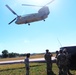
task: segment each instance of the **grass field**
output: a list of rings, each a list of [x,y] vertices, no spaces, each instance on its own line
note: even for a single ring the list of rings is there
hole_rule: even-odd
[[[25,72],[25,67],[24,63],[19,63],[21,64],[12,64],[4,65],[0,65],[0,75],[25,75],[26,71]],[[46,72],[46,63],[30,63],[30,75],[47,75]],[[20,57],[16,58],[12,58],[0,59],[0,61],[14,60],[20,60],[26,58],[24,57]],[[54,63],[53,62],[53,67],[52,67],[54,74],[58,75],[58,68],[56,64]],[[43,55],[33,55],[35,56],[31,56],[31,58],[41,58],[45,56]],[[76,75],[76,71],[72,71],[70,72],[74,75]]]
[[[0,65],[0,75],[25,75],[26,71],[25,70],[25,65],[21,63],[22,64],[13,64],[9,65],[11,64],[7,65]],[[46,72],[46,63],[30,63],[30,75],[47,75]],[[53,69],[52,67],[54,74],[58,75],[58,68],[56,64],[54,62],[53,65]],[[72,74],[76,75],[76,71],[71,71]]]
[[[25,71],[26,73],[25,69],[25,65],[23,64],[14,64],[10,65],[1,65],[0,68],[0,75],[25,75]],[[44,63],[31,63],[30,66],[30,75],[46,75],[46,64]],[[58,74],[58,70],[56,65],[54,63],[53,66],[54,73]]]

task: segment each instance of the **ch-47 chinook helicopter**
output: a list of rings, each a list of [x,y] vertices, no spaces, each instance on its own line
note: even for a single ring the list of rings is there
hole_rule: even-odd
[[[11,22],[7,23],[10,24],[14,21],[16,22],[15,23],[19,25],[20,24],[26,24],[30,25],[31,22],[39,21],[44,20],[45,22],[45,20],[48,16],[50,12],[48,7],[46,6],[49,4],[53,2],[55,0],[53,0],[51,1],[45,5],[43,6],[32,5],[26,4],[21,4],[24,6],[36,6],[34,7],[38,6],[36,7],[41,7],[38,11],[37,13],[28,14],[24,16],[20,16],[16,14],[18,13],[15,13],[7,4],[6,6],[13,14],[17,16],[18,17],[14,18]],[[15,20],[16,20],[17,21],[15,21]]]

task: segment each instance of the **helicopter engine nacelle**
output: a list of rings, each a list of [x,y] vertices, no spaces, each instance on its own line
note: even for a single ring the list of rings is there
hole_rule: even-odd
[[[42,7],[38,12],[39,13],[43,13],[47,15],[50,13],[49,8],[46,6]]]

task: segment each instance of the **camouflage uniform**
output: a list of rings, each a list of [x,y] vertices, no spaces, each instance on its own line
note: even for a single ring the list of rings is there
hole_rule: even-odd
[[[29,65],[29,60],[30,54],[27,54],[25,60],[24,61],[26,69],[26,75],[29,75],[29,68],[30,70]]]
[[[70,69],[70,60],[69,62],[70,58],[69,60],[70,56],[71,58],[70,53],[69,55],[66,49],[63,50],[63,51],[67,58],[66,63],[67,61],[67,73],[68,75],[72,75],[70,72],[69,67]]]
[[[56,51],[56,57],[55,57],[56,59],[59,53],[59,51]]]
[[[47,66],[47,75],[50,75],[52,72],[52,63],[51,59],[52,55],[49,51],[50,50],[46,50],[46,54],[44,56]]]
[[[57,56],[58,58],[59,51],[56,51],[56,58],[55,56],[56,60],[56,64],[58,65],[57,60]]]
[[[67,75],[67,61],[66,54],[65,56],[62,52],[62,50],[60,50],[60,53],[57,58],[57,63],[59,70],[59,75],[63,75],[61,74],[66,75]]]

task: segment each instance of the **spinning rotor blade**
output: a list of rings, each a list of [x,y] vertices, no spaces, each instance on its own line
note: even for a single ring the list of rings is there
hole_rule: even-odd
[[[35,5],[25,4],[21,4],[24,6],[31,6],[40,7],[44,7],[42,6]],[[53,2],[55,0],[53,0],[51,1],[45,5],[43,6],[45,6]]]
[[[25,4],[21,4],[24,6],[31,6],[40,7],[44,7],[42,6],[35,5]]]
[[[15,18],[9,23],[7,24],[10,24],[17,19]]]
[[[18,16],[8,5],[5,6],[14,14]]]
[[[43,6],[45,6],[53,2],[55,0],[53,0],[51,1],[45,5]]]

